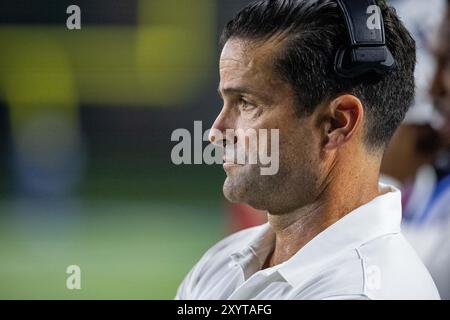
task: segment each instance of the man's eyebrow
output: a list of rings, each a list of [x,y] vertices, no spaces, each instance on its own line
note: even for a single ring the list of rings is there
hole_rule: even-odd
[[[222,96],[222,92],[225,94],[255,94],[254,91],[246,87],[242,86],[238,86],[234,87],[226,87],[221,90],[219,86],[217,89],[218,93],[221,97]]]

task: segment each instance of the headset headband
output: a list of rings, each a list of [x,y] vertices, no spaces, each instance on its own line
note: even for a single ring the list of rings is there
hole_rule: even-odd
[[[335,62],[335,70],[338,75],[345,78],[355,78],[365,74],[374,72],[380,75],[384,75],[392,71],[395,66],[395,61],[385,42],[385,36],[384,23],[380,8],[376,4],[375,0],[336,0],[345,18],[350,40],[348,45],[337,51]]]

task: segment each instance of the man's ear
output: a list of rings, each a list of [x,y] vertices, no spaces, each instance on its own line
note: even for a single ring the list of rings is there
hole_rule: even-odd
[[[323,127],[324,133],[324,148],[329,150],[334,149],[344,144],[352,138],[363,124],[364,113],[364,109],[360,100],[356,97],[347,93],[338,97],[330,102],[326,111],[325,124]]]

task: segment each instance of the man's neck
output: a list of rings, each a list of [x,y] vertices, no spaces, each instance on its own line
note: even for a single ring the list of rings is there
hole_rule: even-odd
[[[272,229],[275,233],[275,247],[273,252],[269,256],[263,268],[271,267],[279,264],[289,259],[305,245],[321,232],[355,209],[372,200],[379,195],[378,186],[378,173],[371,177],[358,177],[355,179],[349,179],[345,182],[335,182],[327,186],[318,199],[309,205],[298,208],[291,213],[280,215],[273,215],[269,213],[268,219]]]

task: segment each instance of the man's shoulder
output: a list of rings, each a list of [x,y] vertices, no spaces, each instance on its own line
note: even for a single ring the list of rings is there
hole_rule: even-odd
[[[203,297],[203,291],[213,290],[216,285],[216,283],[210,279],[219,279],[218,275],[225,275],[229,270],[227,267],[231,260],[231,255],[241,250],[249,244],[265,226],[263,225],[242,230],[226,237],[207,250],[185,278],[178,290],[176,298],[179,299],[195,299],[199,297]],[[203,288],[200,293],[199,288]]]
[[[360,246],[357,250],[361,260],[365,277],[365,285],[369,296],[385,299],[439,299],[439,295],[430,274],[413,248],[405,238],[402,233],[385,235]]]
[[[297,293],[294,299],[409,299],[439,299],[439,295],[429,273],[401,233],[382,236],[359,246],[338,252],[335,256],[328,259],[312,273],[310,277],[296,288]]]

